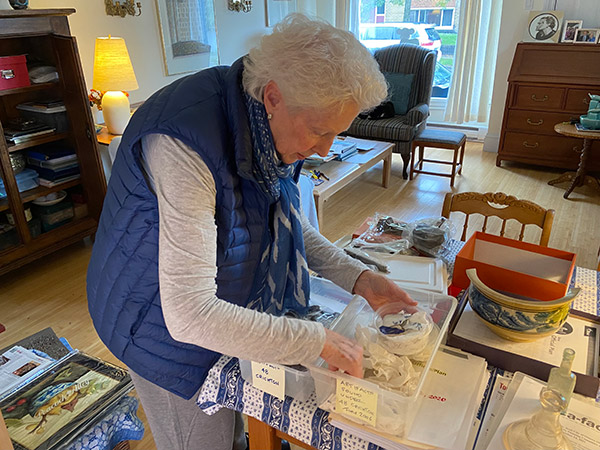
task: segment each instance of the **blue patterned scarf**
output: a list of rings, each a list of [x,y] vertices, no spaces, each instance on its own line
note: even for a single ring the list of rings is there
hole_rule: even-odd
[[[246,94],[246,103],[253,146],[253,175],[267,196],[271,198],[273,213],[270,244],[262,255],[259,273],[266,273],[266,279],[254,280],[257,284],[253,290],[257,294],[248,307],[280,316],[291,310],[303,315],[307,314],[309,295],[309,276],[302,231],[299,190],[293,178],[294,166],[280,162],[276,152],[264,105]]]

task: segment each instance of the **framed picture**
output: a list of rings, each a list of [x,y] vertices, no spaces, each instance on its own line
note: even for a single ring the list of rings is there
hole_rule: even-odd
[[[561,26],[564,13],[561,11],[532,11],[529,16],[528,28],[524,40],[530,42],[558,42],[560,35]]]
[[[3,416],[15,450],[50,450],[62,448],[85,429],[85,425],[99,416],[107,407],[127,393],[133,386],[130,378],[126,370],[82,353],[75,353],[62,360],[42,374],[0,402],[0,410]]]
[[[282,20],[285,17],[289,14],[297,11],[297,0],[266,0],[267,20],[267,26],[272,27]]]
[[[197,71],[201,69],[219,64],[214,6],[213,0],[156,0],[163,48],[163,54],[165,62],[165,71],[167,75],[171,75]]]
[[[600,29],[595,29],[581,28],[576,30],[575,39],[575,43],[596,44],[598,40]]]
[[[561,38],[561,42],[574,42],[575,38],[576,31],[581,28],[583,24],[583,20],[566,20],[564,24],[563,30]]]

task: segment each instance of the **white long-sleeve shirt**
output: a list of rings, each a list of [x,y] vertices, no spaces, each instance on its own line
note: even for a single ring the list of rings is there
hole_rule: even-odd
[[[159,280],[162,308],[168,330],[174,339],[193,344],[225,354],[251,360],[284,364],[300,364],[314,362],[322,351],[326,333],[320,323],[284,317],[277,317],[235,305],[217,297],[216,275],[217,231],[215,222],[216,188],[211,172],[198,154],[177,139],[159,133],[142,138],[142,162],[158,199],[159,215]],[[351,292],[358,277],[367,267],[361,263],[350,258],[318,233],[304,216],[302,223],[308,264],[311,269]]]

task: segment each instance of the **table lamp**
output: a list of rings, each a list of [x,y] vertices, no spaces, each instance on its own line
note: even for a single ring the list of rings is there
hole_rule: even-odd
[[[104,92],[101,103],[104,120],[110,134],[122,135],[130,118],[130,105],[128,97],[123,91],[129,91],[138,89],[138,85],[124,39],[119,37],[109,37],[101,37],[96,39],[93,78],[93,89]]]

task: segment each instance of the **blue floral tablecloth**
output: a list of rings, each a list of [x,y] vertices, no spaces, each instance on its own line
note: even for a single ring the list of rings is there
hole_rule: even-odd
[[[136,414],[138,407],[138,400],[134,397],[128,396],[124,396],[119,402],[108,410],[104,416],[95,423],[81,436],[64,448],[64,450],[109,450],[116,446],[119,442],[126,440],[137,440],[141,439],[144,433],[144,425]]]
[[[318,408],[314,392],[307,401],[301,402],[286,395],[285,400],[281,400],[254,387],[244,381],[241,375],[237,358],[222,356],[211,370],[201,390],[198,400],[199,407],[211,416],[223,407],[234,410],[255,418],[287,434],[320,450],[384,450],[383,448],[356,437],[330,424],[328,420],[329,413]]]

